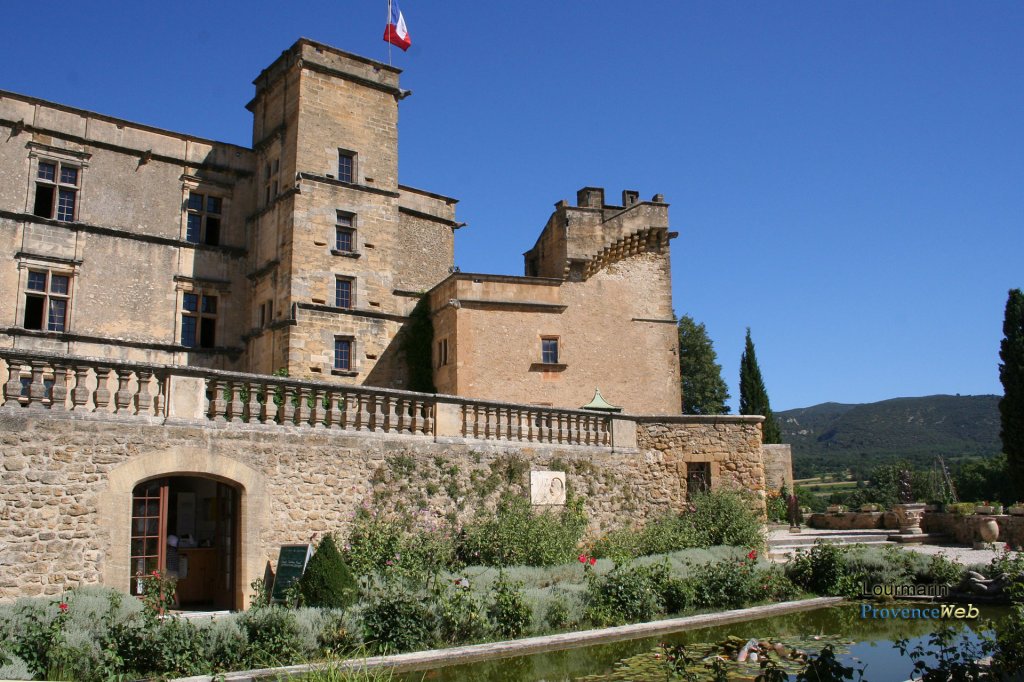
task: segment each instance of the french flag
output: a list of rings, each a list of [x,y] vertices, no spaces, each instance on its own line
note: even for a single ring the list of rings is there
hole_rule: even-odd
[[[389,0],[388,23],[382,39],[400,48],[405,51],[410,47],[411,41],[403,15],[397,3],[393,0]]]

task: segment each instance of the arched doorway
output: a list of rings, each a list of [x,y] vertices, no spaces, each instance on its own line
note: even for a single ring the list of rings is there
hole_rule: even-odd
[[[235,609],[239,558],[239,490],[233,485],[208,477],[179,475],[154,478],[135,485],[132,495],[130,553],[130,594],[141,594],[142,584],[138,577],[160,569],[178,577],[177,596],[181,609]]]

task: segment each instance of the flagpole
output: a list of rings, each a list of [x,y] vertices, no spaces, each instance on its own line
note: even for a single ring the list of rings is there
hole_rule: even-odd
[[[388,11],[386,23],[386,26],[390,26],[390,22],[392,10],[392,0],[388,0]],[[391,66],[392,64],[392,48],[391,41],[389,40],[387,41],[388,47],[388,65]]]

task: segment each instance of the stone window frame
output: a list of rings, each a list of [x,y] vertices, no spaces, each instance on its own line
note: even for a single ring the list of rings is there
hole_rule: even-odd
[[[337,168],[337,179],[342,182],[353,184],[358,184],[358,154],[356,151],[339,147],[338,149]]]
[[[260,330],[268,328],[273,322],[273,298],[268,298],[258,305],[256,312],[256,320],[255,329]]]
[[[209,180],[186,174],[181,176],[182,186],[181,221],[179,239],[189,245],[210,246],[224,246],[232,204],[232,185]],[[195,215],[195,211],[189,208],[189,196],[193,192],[204,196],[204,210],[209,196],[220,200],[220,206],[218,239],[216,244],[209,244],[206,238],[207,228],[206,219],[202,220],[198,242],[188,239],[188,226],[190,213]],[[201,211],[204,216],[208,211]]]
[[[56,263],[39,259],[21,257],[18,264],[19,271],[24,270],[24,275],[19,277],[19,291],[16,318],[21,328],[48,333],[67,333],[71,326],[75,280],[78,273],[75,264]],[[41,327],[25,327],[25,316],[29,296],[43,298]],[[62,329],[50,329],[50,300],[62,300],[65,306]],[[45,273],[45,290],[29,289],[30,273]],[[67,289],[65,293],[52,291],[53,275],[67,278]]]
[[[76,222],[80,219],[83,196],[84,180],[91,156],[89,153],[62,149],[35,142],[29,142],[30,175],[33,191],[29,192],[26,198],[26,213],[40,217],[65,222]],[[41,215],[36,212],[37,197],[40,186],[52,188],[54,192],[49,215]],[[70,219],[58,217],[60,189],[73,192],[73,207]],[[53,181],[39,178],[40,164],[52,164],[56,167]],[[76,169],[77,177],[74,184],[60,182],[62,168]]]
[[[346,210],[338,209],[336,212],[335,229],[333,247],[330,252],[335,256],[359,257],[358,242],[358,235],[357,214]],[[342,232],[347,232],[349,237],[349,249],[342,248],[341,238]]]
[[[556,365],[565,364],[561,362],[562,355],[561,350],[560,337],[556,335],[543,335],[540,337],[541,351],[541,358],[540,363],[544,365]],[[553,357],[550,356],[547,345],[553,342]]]
[[[356,356],[356,350],[357,344],[356,339],[353,335],[347,334],[334,335],[334,345],[331,362],[331,374],[337,376],[354,376],[358,375]],[[338,361],[342,358],[339,353],[342,347],[342,344],[347,344],[348,360],[347,366],[340,366]]]
[[[190,351],[207,350],[219,347],[217,343],[223,333],[223,323],[220,313],[224,308],[225,293],[222,289],[208,286],[196,285],[178,286],[175,331],[175,338],[178,344]],[[212,326],[213,343],[209,345],[202,345],[203,320],[213,320]],[[193,345],[186,345],[184,335],[186,318],[195,319]],[[195,310],[188,310],[185,306],[185,295],[193,295],[197,297]],[[212,298],[216,300],[214,311],[204,310],[204,303],[207,298]]]
[[[275,158],[265,162],[264,169],[264,207],[270,206],[275,201],[279,194],[279,182],[280,158]]]
[[[448,365],[450,360],[448,338],[445,337],[437,341],[437,349],[438,353],[437,366],[438,368],[443,367]]]
[[[347,310],[355,309],[356,300],[356,278],[345,275],[335,275],[334,299],[333,297],[334,307]],[[340,285],[347,282],[347,301],[343,306],[342,295],[343,287]]]

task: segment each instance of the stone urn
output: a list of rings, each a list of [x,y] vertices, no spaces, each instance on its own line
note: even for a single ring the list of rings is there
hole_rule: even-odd
[[[996,541],[999,536],[999,527],[997,521],[994,517],[983,517],[979,522],[976,532],[979,540],[984,543],[991,543]]]
[[[921,503],[907,503],[894,505],[894,510],[898,517],[899,529],[900,534],[922,534],[923,532],[921,525],[925,505]]]

